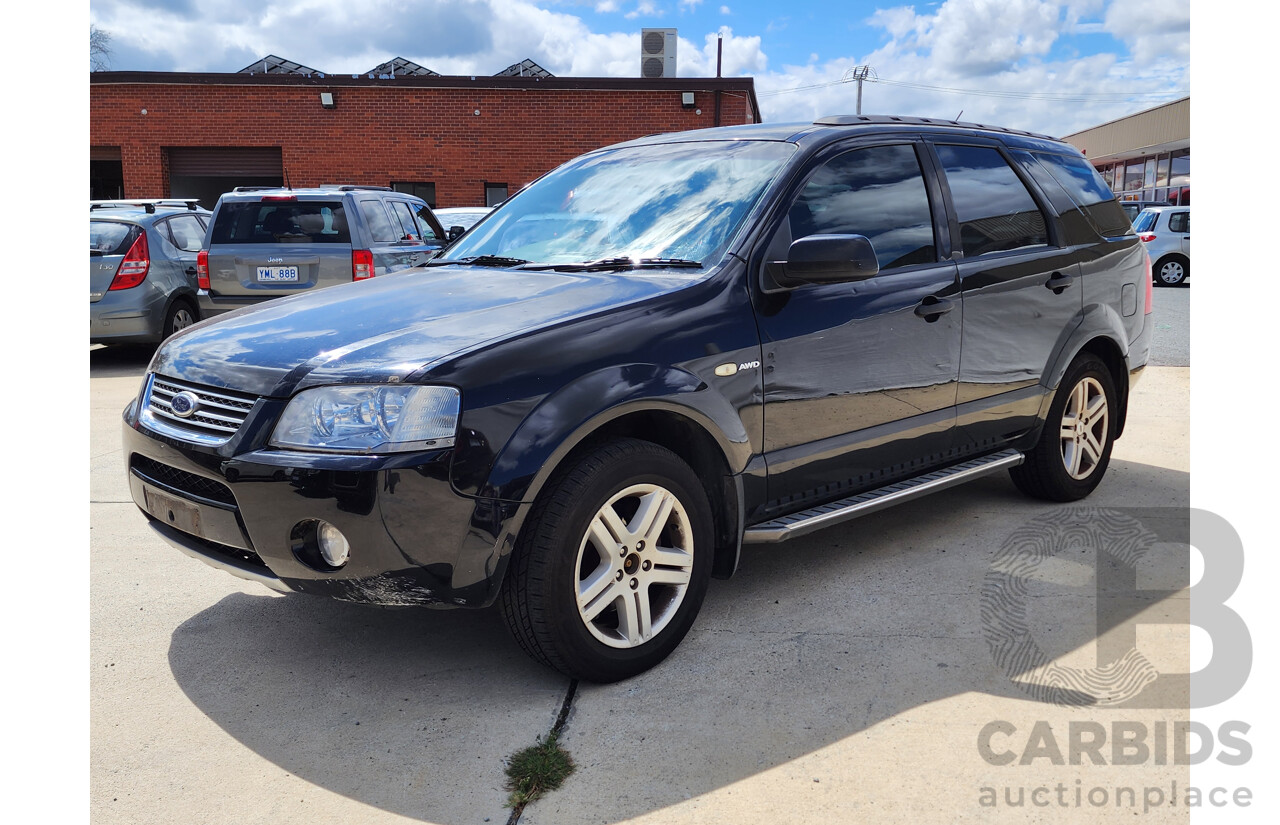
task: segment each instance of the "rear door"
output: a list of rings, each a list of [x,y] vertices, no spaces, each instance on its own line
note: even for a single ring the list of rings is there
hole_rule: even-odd
[[[163,267],[165,271],[164,284],[167,295],[182,287],[188,287],[193,293],[197,288],[197,257],[203,245],[206,227],[194,214],[182,214],[156,223],[154,228],[161,241],[162,255],[152,255],[152,269]]]
[[[1169,232],[1178,237],[1179,241],[1178,245],[1183,255],[1189,259],[1189,243],[1190,239],[1189,228],[1189,209],[1169,212]]]
[[[224,200],[218,207],[209,236],[209,256],[210,298],[216,303],[246,303],[352,281],[351,236],[342,199],[336,195],[331,198],[302,198],[291,196],[269,196],[253,200]]]
[[[416,213],[426,205],[403,199],[362,198],[358,201],[361,215],[370,231],[376,274],[383,275],[420,265],[434,256],[443,242],[426,222],[418,218]]]
[[[957,262],[964,321],[957,401],[957,445],[963,453],[987,452],[1034,426],[1043,393],[1038,383],[1064,337],[1078,322],[1084,299],[1079,264],[1083,251],[1066,244],[1062,230],[1042,193],[1017,169],[1000,142],[978,138],[940,138],[931,142],[946,191],[954,258]]]

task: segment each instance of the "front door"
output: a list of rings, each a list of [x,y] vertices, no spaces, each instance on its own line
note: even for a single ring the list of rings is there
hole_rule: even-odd
[[[942,211],[937,192],[922,173],[920,144],[904,141],[852,147],[820,156],[791,201],[760,262],[762,285],[753,298],[763,345],[765,458],[768,470],[768,513],[791,510],[920,473],[925,465],[944,463],[951,439],[959,362],[962,308],[956,294],[956,266],[942,257],[935,224]],[[779,288],[768,279],[767,262],[784,259],[791,241],[813,234],[860,234],[872,241],[880,268],[878,276],[856,282]]]

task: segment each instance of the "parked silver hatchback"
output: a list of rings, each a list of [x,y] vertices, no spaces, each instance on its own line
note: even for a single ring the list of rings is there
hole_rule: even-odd
[[[301,189],[241,187],[221,196],[216,206],[206,246],[199,256],[199,297],[201,314],[206,318],[273,298],[387,274],[419,265],[434,257],[445,244],[445,231],[422,199],[384,187],[345,185]]]
[[[1177,286],[1186,282],[1190,275],[1189,256],[1189,206],[1161,206],[1144,209],[1133,222],[1134,230],[1145,245],[1152,261],[1153,281],[1156,286]]]
[[[191,199],[141,199],[133,200],[90,201],[90,344],[155,343],[200,319],[197,303],[197,256],[201,250],[210,214]]]

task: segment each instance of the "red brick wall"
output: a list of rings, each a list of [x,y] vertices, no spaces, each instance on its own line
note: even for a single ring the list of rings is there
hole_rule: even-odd
[[[435,182],[437,206],[483,205],[485,182],[508,184],[511,193],[559,163],[595,148],[649,134],[714,126],[714,92],[696,92],[695,109],[683,109],[679,91],[334,87],[335,109],[323,109],[318,95],[324,87],[217,84],[91,83],[91,145],[120,147],[126,198],[170,196],[165,147],[278,146],[292,186],[337,183],[388,185],[394,181]],[[754,122],[748,98],[740,92],[722,92],[721,123],[727,125]]]

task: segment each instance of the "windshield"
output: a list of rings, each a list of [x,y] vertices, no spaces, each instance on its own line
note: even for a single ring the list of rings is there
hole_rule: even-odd
[[[433,262],[502,261],[502,265],[579,263],[622,260],[710,265],[719,259],[755,202],[795,149],[792,144],[772,142],[706,142],[628,147],[584,156],[552,171],[498,209],[493,216]]]
[[[1133,227],[1136,232],[1143,232],[1148,231],[1154,227],[1158,214],[1153,211],[1142,211],[1134,221]]]

